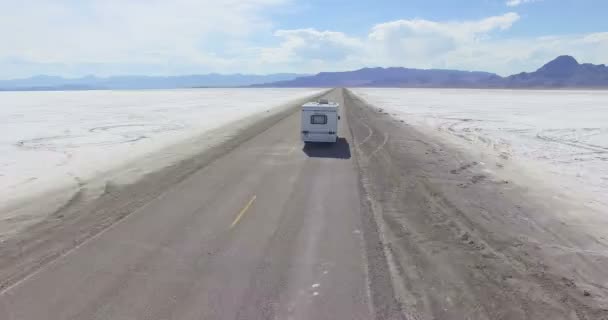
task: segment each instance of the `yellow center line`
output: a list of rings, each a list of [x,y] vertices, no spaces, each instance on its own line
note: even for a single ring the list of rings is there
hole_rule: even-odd
[[[256,196],[254,195],[247,204],[240,212],[238,215],[232,223],[230,227],[232,229],[241,219],[253,203],[256,199]]]

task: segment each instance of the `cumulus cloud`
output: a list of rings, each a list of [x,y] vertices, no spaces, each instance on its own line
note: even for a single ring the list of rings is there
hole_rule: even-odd
[[[286,4],[288,0],[188,0],[162,1],[82,0],[77,8],[61,2],[24,0],[20,2],[0,2],[3,18],[0,22],[0,78],[40,74],[81,75],[85,72],[102,75],[123,74],[186,74],[210,72],[235,72],[250,73],[297,72],[309,73],[323,71],[350,70],[366,66],[402,66],[416,68],[441,68],[492,71],[505,75],[534,69],[559,55],[570,54],[584,62],[601,63],[608,61],[608,33],[575,34],[524,38],[509,38],[508,31],[521,17],[513,12],[476,20],[454,21],[436,21],[421,19],[404,19],[375,24],[364,35],[353,35],[337,30],[320,30],[309,28],[277,31],[263,13],[269,9]],[[263,46],[254,40],[261,35],[265,37]]]
[[[515,13],[508,13],[503,15],[491,17],[476,21],[452,22],[439,22],[424,20],[400,20],[379,24],[373,27],[368,37],[370,49],[375,53],[375,57],[384,60],[402,59],[419,61],[433,56],[444,55],[459,47],[476,43],[488,38],[492,31],[509,29],[519,19],[519,15]]]
[[[523,71],[531,71],[559,55],[570,54],[585,62],[600,63],[608,61],[608,33],[598,33],[579,35],[568,35],[522,38],[510,38],[498,35],[512,27],[521,17],[515,13],[507,13],[502,15],[471,21],[450,21],[444,22],[418,19],[390,21],[372,26],[366,36],[356,38],[343,33],[310,29],[300,30],[283,30],[275,34],[284,41],[277,47],[263,49],[266,59],[288,68],[296,66],[298,70],[346,70],[363,66],[403,66],[417,68],[441,68],[488,71],[506,75]]]
[[[279,45],[275,47],[259,48],[259,57],[258,62],[261,67],[268,67],[276,69],[287,68],[294,68],[308,72],[311,70],[322,70],[327,68],[334,69],[337,65],[343,68],[350,66],[355,67],[357,63],[349,64],[349,61],[353,62],[352,59],[361,55],[365,48],[364,43],[359,39],[348,36],[342,32],[328,31],[321,31],[313,29],[297,29],[295,30],[278,30],[273,34],[281,40]]]
[[[567,35],[524,38],[516,38],[484,41],[468,46],[461,46],[440,57],[431,57],[432,67],[471,70],[492,71],[506,76],[524,71],[533,71],[552,59],[564,54],[571,55],[583,62],[601,64],[608,61],[608,33],[594,33],[585,35]]]
[[[425,36],[429,35],[431,36],[440,35],[458,40],[473,40],[478,36],[498,29],[503,30],[510,28],[520,17],[517,13],[510,12],[500,16],[494,16],[475,21],[451,22],[439,22],[419,19],[411,20],[400,20],[374,25],[369,37],[382,40],[392,33],[396,33],[402,36],[409,36],[416,35]]]
[[[0,0],[0,11],[2,15],[0,22],[0,62],[15,59],[39,65],[81,65],[104,64],[114,66],[143,65],[157,65],[161,71],[164,65],[202,65],[220,67],[232,65],[232,61],[224,57],[223,52],[227,43],[246,39],[257,32],[271,32],[272,23],[263,15],[267,9],[285,4],[287,0],[182,0],[162,1],[158,0],[144,1],[102,0],[62,1],[24,0],[20,1]]]
[[[274,34],[283,41],[277,47],[261,49],[263,60],[285,65],[290,64],[302,69],[323,70],[320,66],[326,66],[333,70],[339,69],[343,70],[364,65],[371,66],[404,66],[422,68],[447,68],[460,63],[460,59],[468,62],[468,56],[462,49],[475,47],[491,41],[493,34],[508,29],[521,18],[515,13],[507,13],[502,15],[471,21],[454,21],[442,22],[419,19],[391,21],[374,25],[366,36],[357,38],[340,32],[328,31],[319,31],[314,29],[282,30]]]
[[[341,32],[325,31],[319,31],[312,29],[300,29],[296,30],[280,30],[274,33],[285,40],[281,47],[286,53],[292,56],[304,59],[309,59],[328,60],[333,61],[345,59],[351,53],[360,49],[362,44],[358,39],[350,37]]]

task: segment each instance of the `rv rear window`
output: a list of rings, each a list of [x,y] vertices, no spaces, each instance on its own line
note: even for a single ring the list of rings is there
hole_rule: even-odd
[[[327,124],[327,116],[325,115],[312,115],[310,120],[311,124]]]

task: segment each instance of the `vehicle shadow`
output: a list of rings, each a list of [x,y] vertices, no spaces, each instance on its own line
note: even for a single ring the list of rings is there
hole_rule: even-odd
[[[306,143],[302,149],[305,154],[310,157],[323,158],[350,159],[351,157],[350,147],[348,141],[344,138],[339,137],[336,143]]]

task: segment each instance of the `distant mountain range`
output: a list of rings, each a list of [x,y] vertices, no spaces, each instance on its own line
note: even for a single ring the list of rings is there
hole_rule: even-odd
[[[477,86],[482,83],[494,83],[499,81],[503,78],[495,74],[484,72],[474,72],[451,70],[432,70],[413,69],[397,67],[385,68],[376,67],[378,68],[365,68],[353,71],[339,72],[323,72],[313,76],[298,77],[296,79],[258,85],[253,85],[257,87],[301,87],[472,87]]]
[[[0,90],[79,90],[102,89],[155,89],[205,87],[392,87],[469,88],[601,88],[608,89],[608,68],[604,65],[580,64],[572,56],[560,56],[534,72],[518,74],[506,77],[486,72],[475,72],[452,70],[427,70],[396,67],[388,68],[365,68],[353,71],[339,72],[322,72],[315,75],[304,75],[287,73],[266,75],[250,75],[238,74],[228,75],[214,74],[164,77],[140,76],[125,76],[102,78],[93,76],[71,79],[49,76],[38,76],[26,79],[8,80],[0,80]]]
[[[235,74],[226,75],[218,74],[193,75],[179,76],[169,76],[165,77],[157,76],[130,76],[100,77],[90,76],[79,78],[66,78],[54,76],[37,76],[23,79],[7,80],[0,80],[0,90],[82,90],[105,89],[164,89],[181,88],[204,87],[239,87],[248,86],[254,84],[289,80],[306,75],[301,74],[281,73],[282,74],[259,75]]]
[[[483,72],[472,72],[452,70],[431,70],[400,68],[366,68],[353,71],[339,72],[324,72],[311,76],[299,77],[295,79],[257,85],[253,87],[431,87],[454,88],[608,88],[608,69],[605,65],[579,64],[572,56],[560,56],[534,72],[520,74],[504,77],[491,73]]]
[[[608,88],[608,69],[605,65],[583,64],[579,64],[577,60],[570,56],[561,56],[546,64],[535,72],[529,73],[522,73],[504,78],[499,84],[502,86],[510,88],[561,88],[565,87],[576,88]]]

